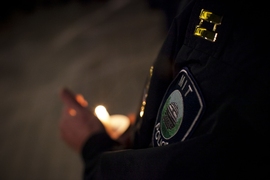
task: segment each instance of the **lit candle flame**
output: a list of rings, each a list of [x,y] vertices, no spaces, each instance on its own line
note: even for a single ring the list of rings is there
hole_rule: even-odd
[[[95,113],[99,120],[103,122],[108,122],[110,118],[110,116],[105,107],[101,105],[98,105],[95,109]]]

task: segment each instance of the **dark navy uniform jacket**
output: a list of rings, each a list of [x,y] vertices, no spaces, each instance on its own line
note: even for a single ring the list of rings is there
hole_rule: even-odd
[[[180,12],[174,20],[167,37],[153,66],[149,87],[144,95],[146,102],[144,115],[137,120],[134,146],[127,150],[115,150],[115,143],[105,134],[98,134],[90,138],[86,143],[82,152],[85,168],[83,175],[85,179],[123,179],[127,180],[136,179],[242,179],[269,179],[269,154],[270,90],[270,70],[269,45],[268,12],[265,4],[259,1],[255,2],[242,1],[233,3],[223,0],[186,0],[181,3]]]

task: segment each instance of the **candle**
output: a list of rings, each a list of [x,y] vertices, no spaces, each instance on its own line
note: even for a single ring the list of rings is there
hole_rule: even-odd
[[[110,136],[112,139],[116,139],[120,137],[128,128],[130,124],[130,121],[128,117],[124,115],[118,114],[110,115],[104,106],[100,105],[95,108],[95,113],[98,118],[103,124],[107,132]]]

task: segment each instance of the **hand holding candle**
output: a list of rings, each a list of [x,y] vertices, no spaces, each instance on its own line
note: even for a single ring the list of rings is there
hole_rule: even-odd
[[[120,136],[127,130],[130,125],[130,119],[126,116],[118,114],[113,115],[109,115],[109,114],[104,106],[97,106],[95,110],[95,114],[88,109],[88,103],[81,94],[75,94],[68,89],[61,89],[60,96],[64,104],[64,107],[60,119],[59,126],[60,130],[60,134],[62,138],[70,147],[79,152],[80,152],[83,145],[88,138],[95,134],[106,131],[111,138],[118,141],[125,141],[126,136]],[[121,137],[121,140],[118,139]]]
[[[78,152],[80,152],[86,140],[93,135],[105,131],[104,127],[97,117],[88,109],[87,105],[88,105],[87,101],[83,97],[83,96],[79,94],[75,94],[68,89],[65,88],[60,91],[60,96],[62,101],[64,105],[62,113],[60,119],[59,126],[61,138],[73,149]]]

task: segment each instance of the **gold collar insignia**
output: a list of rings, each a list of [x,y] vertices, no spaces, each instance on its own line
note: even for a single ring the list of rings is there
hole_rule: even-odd
[[[195,28],[194,35],[203,38],[212,42],[215,42],[218,34],[219,33],[215,32],[218,24],[219,25],[220,25],[223,17],[221,16],[216,15],[211,12],[204,9],[202,9],[200,14],[199,17],[200,21],[198,25]],[[213,29],[211,30],[209,30],[203,27],[202,26],[205,20],[207,22],[213,24]]]

